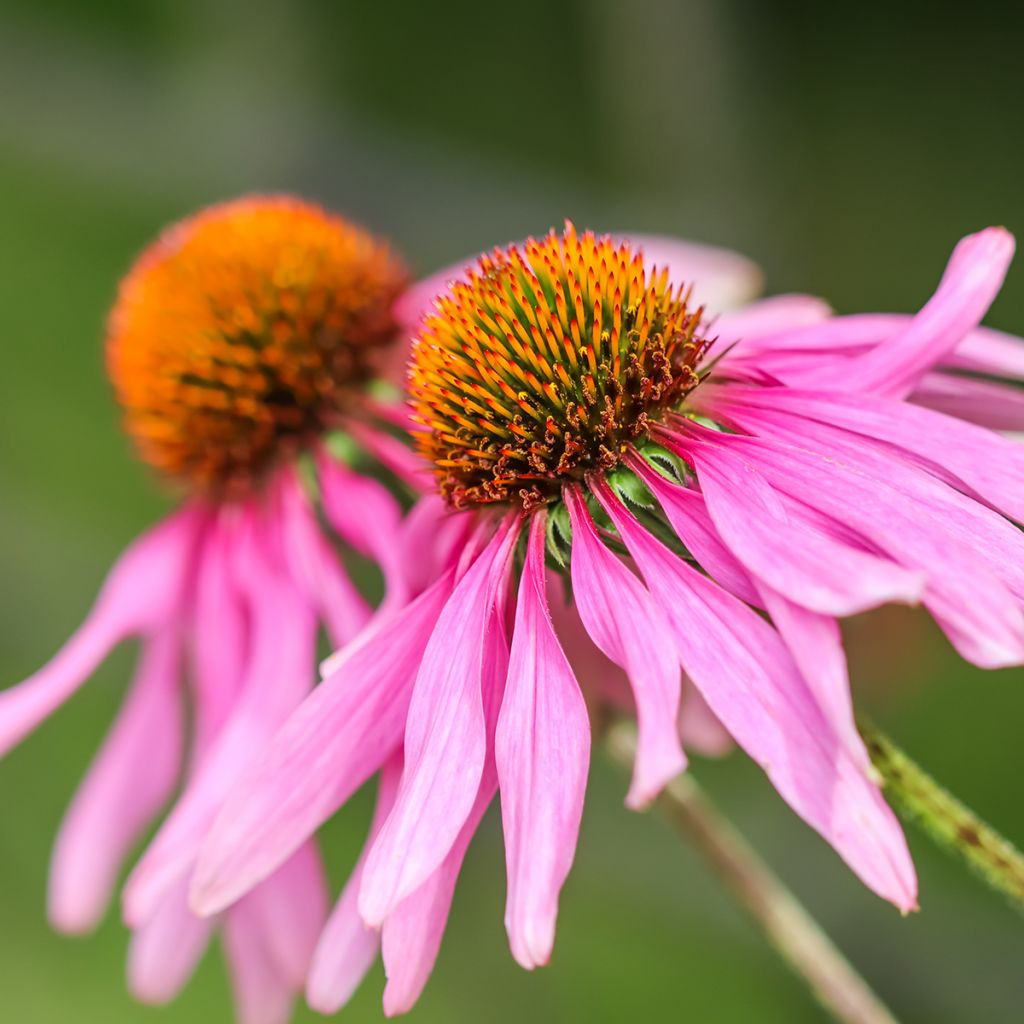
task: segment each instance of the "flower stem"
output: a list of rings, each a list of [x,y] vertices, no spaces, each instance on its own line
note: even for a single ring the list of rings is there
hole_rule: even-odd
[[[896,1020],[790,891],[732,825],[717,812],[688,773],[671,781],[656,802],[686,837],[798,977],[805,981],[821,1005],[841,1024],[896,1024]],[[636,735],[632,727],[621,722],[612,726],[606,736],[612,759],[630,771],[636,752]]]
[[[871,723],[858,717],[858,726],[874,765],[882,778],[885,793],[905,817],[916,822],[941,846],[961,858],[990,886],[1004,895],[1019,911],[1024,911],[1024,855],[933,779]]]

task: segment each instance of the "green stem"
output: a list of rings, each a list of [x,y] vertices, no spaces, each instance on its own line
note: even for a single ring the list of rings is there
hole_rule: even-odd
[[[756,852],[714,808],[688,773],[671,781],[656,802],[691,843],[797,976],[805,981],[822,1006],[841,1024],[896,1024],[896,1020],[795,897]],[[636,755],[636,731],[624,723],[617,723],[608,731],[607,742],[612,758],[629,772]]]
[[[1024,855],[933,779],[870,722],[859,717],[858,725],[873,763],[882,778],[886,795],[908,819],[915,821],[941,846],[961,858],[990,886],[1004,895],[1019,910],[1024,911]]]

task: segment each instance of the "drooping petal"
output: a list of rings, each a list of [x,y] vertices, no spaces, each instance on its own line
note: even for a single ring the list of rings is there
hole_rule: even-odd
[[[346,421],[346,430],[374,459],[407,484],[417,493],[428,491],[433,484],[428,463],[413,451],[408,445],[398,438],[379,429],[356,420]]]
[[[249,903],[250,897],[245,897],[225,915],[223,940],[233,989],[238,1024],[289,1024],[296,995],[294,989],[280,972],[269,949],[263,924]]]
[[[417,673],[405,729],[405,769],[394,808],[367,856],[359,903],[360,913],[369,925],[378,926],[402,899],[414,891],[441,864],[457,837],[475,801],[486,756],[486,734],[481,683],[487,668],[485,656],[487,628],[499,589],[506,583],[511,551],[518,534],[518,523],[510,519],[502,526],[456,586],[437,621]]]
[[[740,406],[728,414],[759,435],[755,438],[720,434],[689,425],[686,432],[716,445],[727,445],[758,466],[776,489],[795,500],[791,508],[811,507],[848,529],[857,531],[868,543],[896,561],[928,574],[922,599],[963,657],[986,669],[1018,664],[1024,659],[1024,615],[1019,604],[1024,594],[1024,537],[1006,519],[903,460],[873,451],[869,446],[853,443],[842,431],[778,411],[769,413]],[[799,436],[804,445],[820,446],[820,452],[790,444],[788,439]]]
[[[905,329],[862,356],[833,372],[824,366],[816,379],[820,387],[863,394],[880,394],[898,398],[908,395],[922,376],[949,355],[979,323],[1000,290],[1015,249],[1014,237],[1003,228],[990,228],[965,238],[955,248],[936,292]]]
[[[190,783],[127,881],[124,894],[124,914],[129,924],[146,919],[163,890],[192,869],[200,845],[230,792],[273,734],[309,690],[314,678],[316,621],[305,599],[293,588],[291,581],[276,569],[265,539],[255,532],[242,536],[236,561],[247,577],[240,580],[253,611],[251,654],[241,694],[227,723],[196,767]]]
[[[692,751],[707,757],[720,757],[733,748],[732,738],[719,719],[714,714],[698,690],[689,679],[684,679],[680,731],[685,749]]]
[[[6,753],[75,692],[117,644],[130,635],[153,631],[176,616],[192,563],[191,555],[203,519],[193,507],[185,507],[136,540],[121,556],[111,570],[88,617],[57,654],[47,664],[23,682],[0,692],[0,756]]]
[[[924,578],[895,563],[840,543],[802,523],[792,522],[781,499],[755,467],[723,446],[707,444],[683,449],[694,462],[701,490],[713,523],[730,550],[749,572],[792,601],[822,614],[845,616],[893,601],[917,602],[923,589]],[[645,477],[671,519],[678,510],[681,488],[649,473]]]
[[[196,868],[192,899],[199,913],[211,913],[226,906],[276,868],[385,762],[393,749],[400,744],[413,680],[424,650],[453,585],[450,572],[409,605],[386,620],[376,620],[334,660],[330,674],[299,706],[234,790],[207,837]]]
[[[505,921],[513,956],[527,970],[547,963],[553,945],[559,893],[572,864],[581,820],[589,764],[590,726],[586,707],[574,676],[553,629],[546,601],[544,560],[545,538],[543,513],[534,513],[531,521],[528,548],[520,585],[505,694],[498,720],[495,751],[501,799],[508,879]],[[623,627],[619,620],[600,622],[601,635],[611,644],[623,641],[614,631]],[[576,527],[574,523],[574,563],[576,556]],[[580,575],[592,583],[589,570]],[[590,600],[595,607],[605,597]],[[675,715],[669,722],[675,730]]]
[[[837,427],[856,435],[874,440],[918,457],[931,472],[973,492],[997,509],[1020,522],[1024,520],[1024,446],[985,429],[908,403],[876,398],[871,395],[822,394],[817,392],[784,388],[765,390],[729,388],[725,400],[771,411],[784,411],[803,418]]]
[[[980,380],[947,373],[937,372],[928,374],[920,381],[911,398],[914,403],[955,418],[992,430],[1024,433],[1024,388],[986,380]]]
[[[282,538],[285,558],[292,577],[312,602],[320,619],[326,623],[332,646],[341,646],[351,640],[367,622],[371,613],[368,604],[351,581],[321,530],[300,483],[293,473],[284,476],[279,485]]]
[[[189,911],[186,900],[186,887],[183,880],[164,894],[151,917],[133,931],[128,953],[127,975],[128,987],[135,999],[148,1004],[162,1005],[171,1001],[190,979],[208,944],[216,924],[214,920],[199,918]]]
[[[183,744],[183,722],[179,689],[180,637],[172,624],[146,641],[135,680],[117,720],[75,796],[61,826],[51,863],[48,898],[49,917],[55,928],[68,933],[88,932],[98,924],[110,898],[121,864],[140,835],[172,793],[180,772]]]
[[[378,481],[353,471],[325,451],[321,451],[316,455],[321,497],[328,521],[346,543],[361,554],[374,560],[383,573],[387,594],[403,604],[406,599],[406,591],[397,539],[402,518],[401,506],[388,489]]]
[[[497,790],[498,778],[494,755],[495,737],[499,708],[502,702],[509,662],[503,595],[499,595],[485,641],[489,649],[484,661],[487,668],[483,681],[484,715],[489,750],[473,806],[451,849],[441,864],[414,892],[404,899],[384,921],[381,933],[382,952],[387,980],[384,996],[384,1011],[389,1016],[407,1012],[417,1001],[433,969],[447,921],[455,886],[468,846]]]
[[[902,832],[876,786],[839,742],[774,630],[755,612],[674,555],[645,531],[598,477],[590,483],[651,588],[672,617],[683,666],[711,708],[741,746],[764,769],[780,794],[803,819],[825,837],[867,886],[902,909],[911,910],[916,904],[916,880]]]
[[[279,868],[246,896],[248,909],[265,938],[264,944],[278,974],[294,989],[301,990],[305,984],[313,953],[327,916],[327,885],[320,856],[315,841],[307,841]]]
[[[627,805],[636,809],[649,803],[666,783],[686,767],[678,729],[681,687],[679,662],[668,623],[644,586],[599,538],[578,488],[567,488],[564,495],[573,530],[571,568],[574,601],[589,636],[607,657],[626,671],[634,693],[638,726],[637,754]]]
[[[315,950],[306,985],[306,998],[312,1008],[323,1014],[335,1014],[347,1003],[376,959],[381,943],[380,932],[367,927],[358,913],[358,893],[367,850],[393,806],[402,769],[402,758],[399,750],[383,767],[380,776],[375,809],[367,841],[323,930]]]

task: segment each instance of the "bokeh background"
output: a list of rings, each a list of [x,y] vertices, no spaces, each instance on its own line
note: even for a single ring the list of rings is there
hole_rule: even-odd
[[[823,293],[841,310],[913,310],[928,296],[957,237],[992,222],[1024,231],[1024,135],[1020,132],[1024,6],[972,4],[955,24],[930,4],[772,5],[752,0],[610,0],[345,4],[227,0],[2,0],[0,25],[0,686],[21,678],[43,661],[81,618],[115,553],[170,505],[120,436],[99,353],[102,323],[119,275],[160,226],[202,204],[251,190],[288,189],[319,199],[392,236],[421,272],[572,217],[579,226],[674,233],[745,250],[765,268],[768,289]],[[470,853],[436,972],[411,1020],[422,1022],[674,1020],[800,1024],[825,1018],[663,820],[623,810],[624,778],[596,757],[577,865],[565,892],[553,965],[531,975],[515,967],[502,930],[503,868],[498,824],[491,818]],[[1024,1003],[1024,920],[914,833],[924,910],[906,921],[862,889],[823,843],[797,822],[748,762],[739,756],[695,764],[693,771],[804,900],[905,1022],[1019,1021]],[[49,933],[43,914],[48,846],[73,787],[113,715],[132,661],[122,650],[74,701],[0,765],[0,1020],[14,1024],[228,1022],[232,1015],[219,951],[211,953],[188,990],[168,1009],[136,1006],[122,983],[126,936],[114,912],[93,939],[71,941]],[[906,610],[851,622],[848,634],[860,700],[921,762],[1011,836],[1023,842],[1024,673],[982,673],[961,665],[929,622]],[[364,799],[326,830],[334,876],[346,873],[368,808]],[[988,322],[1024,334],[1024,274],[1016,268]],[[346,1012],[349,1021],[378,1021],[382,974],[378,967]]]

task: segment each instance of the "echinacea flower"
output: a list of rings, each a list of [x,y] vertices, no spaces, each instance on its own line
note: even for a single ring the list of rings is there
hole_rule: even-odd
[[[1024,662],[1023,448],[989,429],[931,408],[935,382],[953,392],[963,370],[1004,367],[1020,343],[975,330],[1002,283],[1014,246],[1007,231],[990,228],[959,243],[935,295],[914,318],[833,318],[821,303],[801,296],[767,300],[714,321],[684,285],[628,243],[574,232],[489,252],[444,290],[427,311],[414,346],[409,382],[419,444],[454,519],[470,522],[458,560],[402,610],[381,617],[324,665],[324,681],[294,713],[227,802],[203,847],[193,885],[193,906],[208,914],[231,904],[288,858],[368,778],[381,771],[378,806],[366,848],[320,940],[306,994],[319,1010],[339,1007],[366,967],[378,928],[388,980],[384,1008],[391,1014],[411,1007],[431,970],[466,847],[488,803],[500,792],[508,879],[505,923],[514,957],[527,969],[545,963],[551,953],[559,893],[574,858],[592,734],[584,695],[550,614],[547,582],[553,570],[570,582],[573,609],[591,642],[630,678],[638,723],[638,750],[627,802],[640,807],[686,764],[678,728],[682,675],[697,689],[709,712],[764,770],[785,802],[828,841],[867,887],[905,912],[916,907],[916,877],[901,829],[879,790],[854,721],[838,619],[889,602],[924,603],[964,657],[987,668]]]
[[[383,241],[312,204],[288,197],[253,197],[214,206],[168,229],[144,252],[122,283],[107,327],[106,364],[130,434],[142,459],[184,492],[180,507],[134,542],[117,561],[86,621],[48,664],[24,682],[0,693],[0,753],[7,751],[73,694],[117,643],[132,636],[141,638],[140,663],[119,717],[75,796],[57,838],[50,875],[49,917],[62,932],[88,932],[102,917],[122,864],[184,778],[183,790],[131,874],[124,893],[124,916],[132,931],[128,978],[134,994],[147,1001],[165,1002],[186,982],[217,924],[187,910],[186,887],[200,840],[240,770],[313,686],[319,626],[340,646],[354,637],[370,617],[370,607],[348,576],[301,483],[298,460],[305,452],[315,464],[327,518],[342,541],[381,566],[395,600],[400,600],[408,574],[398,572],[400,506],[383,484],[328,454],[327,434],[340,431],[400,474],[416,473],[392,433],[394,416],[367,389],[400,332],[390,308],[406,282],[405,268]],[[286,1019],[324,918],[326,892],[315,844],[307,843],[223,917],[223,933],[242,1021],[258,1024]]]

